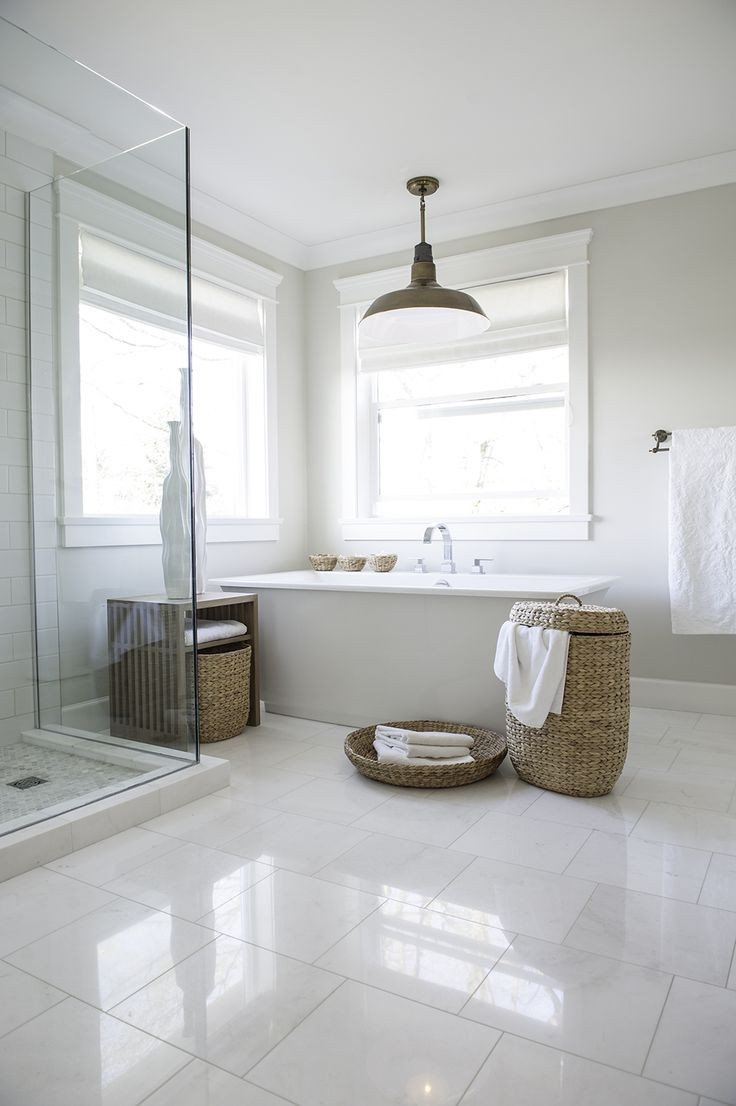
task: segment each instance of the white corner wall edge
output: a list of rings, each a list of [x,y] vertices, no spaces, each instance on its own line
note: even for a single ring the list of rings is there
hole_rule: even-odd
[[[228,786],[230,770],[228,761],[202,755],[199,764],[178,770],[172,774],[66,813],[9,833],[0,838],[0,882],[38,867],[121,832]]]
[[[736,717],[736,685],[713,684],[690,681],[676,681],[661,679],[635,677],[631,678],[631,706],[698,713],[715,714]]]

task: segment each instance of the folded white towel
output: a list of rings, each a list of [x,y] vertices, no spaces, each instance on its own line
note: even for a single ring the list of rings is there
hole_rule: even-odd
[[[444,758],[409,757],[408,750],[400,748],[395,745],[390,745],[382,739],[377,737],[374,741],[373,746],[376,751],[379,763],[397,763],[409,766],[434,766],[464,764],[473,763],[473,758],[469,754]]]
[[[541,627],[528,627],[507,621],[503,624],[499,636],[494,664],[495,675],[505,683],[508,708],[518,720],[532,728],[542,728],[549,713],[561,714],[564,692],[569,642],[569,632]]]
[[[239,636],[247,633],[247,625],[235,620],[225,620],[217,621],[197,618],[197,640],[200,645],[210,641]],[[187,620],[185,627],[185,645],[193,645],[193,631],[191,620]]]
[[[673,430],[669,464],[669,582],[672,630],[674,634],[736,634],[736,427]]]
[[[403,752],[410,759],[420,758],[437,759],[446,759],[468,754],[469,750],[468,746],[445,746],[407,743],[400,740],[384,736],[376,732],[375,737],[385,745]]]
[[[437,731],[415,731],[384,725],[377,725],[375,735],[384,739],[409,744],[448,746],[454,746],[466,748],[472,747],[474,740],[472,736],[465,734],[460,734]]]

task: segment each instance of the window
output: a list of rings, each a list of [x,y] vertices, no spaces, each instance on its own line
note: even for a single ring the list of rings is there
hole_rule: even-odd
[[[344,300],[343,334],[346,447],[348,480],[343,537],[359,539],[416,537],[418,525],[438,520],[454,522],[453,533],[460,537],[527,538],[587,538],[587,311],[584,261],[569,259],[587,245],[589,231],[519,246],[524,270],[513,272],[514,246],[485,251],[440,262],[440,277],[446,283],[469,290],[482,305],[492,324],[485,334],[447,345],[382,347],[361,342],[357,323],[373,296],[401,279],[392,273],[335,282]],[[546,271],[533,261],[549,262],[556,245],[560,260]],[[490,271],[485,281],[472,278],[485,264]],[[495,279],[494,268],[505,269],[504,279]],[[447,269],[461,280],[447,280]],[[463,268],[472,277],[462,282]]]
[[[137,516],[158,514],[163,479],[169,469],[167,421],[179,418],[177,380],[186,355],[186,343],[178,332],[83,300],[80,304],[80,373],[82,505],[83,516]],[[202,443],[205,461],[208,519],[264,517],[267,513],[264,364],[263,354],[195,336],[193,343],[193,410],[195,414],[195,434]]]
[[[62,453],[65,472],[62,528],[65,544],[157,544],[161,486],[169,466],[169,421],[179,419],[182,372],[186,366],[185,279],[175,254],[181,251],[181,237],[148,215],[131,218],[125,206],[93,194],[77,197],[78,185],[63,195],[59,255],[67,308],[61,311],[61,394],[65,425],[79,432],[65,434]],[[273,293],[281,277],[196,240],[193,244],[192,304],[193,308],[192,391],[194,433],[203,445],[207,490],[208,541],[274,540],[278,535],[275,487],[274,336],[275,315]],[[94,228],[78,221],[74,210],[77,199],[88,223],[90,206],[100,219]]]

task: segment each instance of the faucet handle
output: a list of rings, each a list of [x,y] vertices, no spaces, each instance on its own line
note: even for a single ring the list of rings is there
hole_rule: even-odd
[[[475,558],[471,572],[475,574],[486,574],[484,567],[483,567],[485,563],[491,563],[495,558]]]

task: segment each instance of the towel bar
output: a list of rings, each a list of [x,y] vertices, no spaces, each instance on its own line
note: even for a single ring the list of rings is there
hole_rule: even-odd
[[[663,448],[663,443],[671,438],[671,431],[661,429],[657,429],[652,436],[655,440],[656,444],[649,452],[655,454],[661,452],[670,452],[669,448]]]

